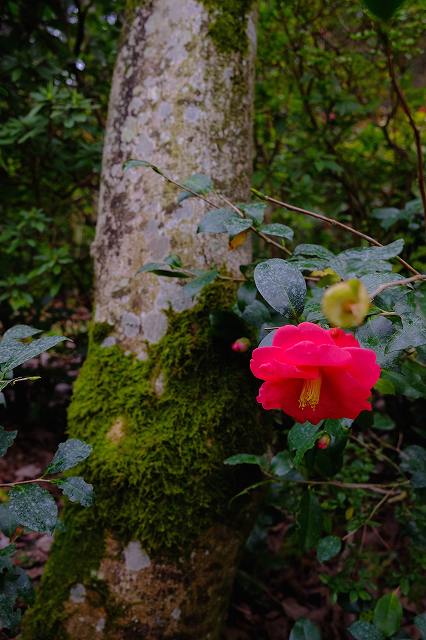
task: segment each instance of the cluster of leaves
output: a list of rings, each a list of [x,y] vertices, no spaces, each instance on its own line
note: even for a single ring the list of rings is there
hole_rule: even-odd
[[[2,7],[2,26],[0,75],[2,87],[0,95],[0,173],[2,184],[0,235],[0,309],[3,319],[13,310],[17,317],[28,317],[28,310],[37,318],[43,306],[60,291],[65,293],[74,287],[84,294],[90,287],[89,245],[93,237],[94,217],[94,195],[98,186],[102,140],[110,81],[120,26],[122,3],[105,0],[94,3],[70,3],[66,0],[33,1],[28,6],[14,0],[7,0]]]
[[[377,0],[365,3],[370,11],[362,10],[361,3],[348,0],[331,3],[326,0],[315,0],[308,3],[299,0],[260,2],[255,119],[255,186],[282,199],[308,208],[325,209],[334,216],[364,228],[374,235],[379,231],[373,210],[392,209],[393,226],[383,238],[387,241],[393,232],[404,233],[407,247],[416,259],[424,259],[424,248],[410,232],[410,224],[421,224],[422,210],[417,200],[416,167],[413,137],[398,99],[390,83],[383,41],[374,16],[395,11],[397,2]],[[424,133],[426,124],[423,90],[419,81],[416,60],[420,54],[426,19],[422,2],[413,0],[402,5],[390,24],[385,25],[394,54],[396,73],[420,131]],[[302,221],[298,226],[298,232],[308,233],[312,225]],[[276,213],[276,220],[282,219],[282,214]],[[409,213],[404,207],[410,201]],[[291,220],[291,214],[286,214],[285,220]],[[328,238],[324,231],[320,240]]]
[[[77,502],[86,507],[91,506],[93,499],[93,487],[80,476],[60,475],[75,467],[86,459],[91,454],[91,446],[77,439],[69,439],[60,444],[53,458],[40,477],[30,481],[15,482],[0,485],[8,491],[8,500],[0,505],[0,531],[10,539],[10,543],[0,551],[0,628],[15,629],[19,623],[21,615],[20,602],[31,603],[33,596],[32,585],[26,573],[12,561],[16,549],[15,540],[26,528],[32,531],[53,533],[57,525],[58,509],[55,499],[45,486],[57,487],[71,502]],[[34,338],[41,331],[25,325],[17,325],[5,332],[0,342],[0,392],[9,385],[33,378],[13,378],[13,372],[15,368],[65,340],[62,336],[46,336]],[[17,431],[8,431],[0,426],[0,457],[3,457],[16,438]]]

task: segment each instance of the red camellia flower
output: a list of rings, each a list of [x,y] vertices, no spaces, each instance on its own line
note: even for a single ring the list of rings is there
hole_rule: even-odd
[[[369,399],[372,388],[380,376],[380,368],[376,361],[376,356],[373,350],[362,348],[354,336],[338,328],[327,330],[309,322],[303,322],[297,326],[287,325],[279,328],[274,335],[272,346],[259,347],[252,352],[251,369],[255,376],[265,381],[260,388],[257,400],[266,409],[280,409],[299,422],[308,421],[316,425],[322,419],[356,418],[362,410],[371,410]]]

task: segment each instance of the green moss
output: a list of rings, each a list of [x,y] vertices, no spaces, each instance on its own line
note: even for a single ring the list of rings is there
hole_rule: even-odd
[[[209,29],[209,34],[216,46],[218,50],[224,53],[238,52],[243,53],[247,50],[248,43],[247,32],[247,15],[254,3],[253,0],[201,0],[202,4],[207,8],[211,17],[211,23]]]
[[[27,628],[34,629],[46,614],[47,601],[52,599],[56,617],[56,624],[60,624],[60,604],[67,596],[71,584],[84,579],[100,559],[104,534],[109,531],[124,544],[131,539],[138,539],[151,556],[182,557],[194,541],[214,523],[226,522],[238,528],[235,503],[229,508],[229,500],[247,484],[238,469],[223,465],[224,458],[241,451],[256,452],[263,450],[264,434],[256,404],[256,382],[249,373],[248,360],[212,338],[209,320],[211,310],[229,305],[232,292],[229,287],[212,285],[193,309],[179,314],[169,313],[169,331],[160,342],[150,348],[148,360],[142,361],[123,353],[117,346],[102,347],[92,339],[100,333],[94,326],[88,356],[74,387],[74,397],[69,410],[69,434],[93,444],[93,452],[81,472],[95,487],[95,505],[90,510],[91,524],[80,539],[81,528],[78,520],[71,522],[70,530],[58,538],[42,584],[38,608],[30,612]],[[42,635],[43,640],[60,639],[59,635]],[[24,638],[30,640],[40,636],[28,634]]]
[[[42,577],[42,593],[44,597],[38,597],[35,604],[31,609],[31,615],[25,617],[22,634],[22,640],[66,640],[67,636],[61,625],[64,615],[63,604],[69,595],[70,588],[77,583],[83,582],[87,585],[93,585],[103,602],[111,602],[105,585],[101,585],[99,580],[95,580],[92,574],[98,567],[104,551],[104,531],[98,526],[95,511],[91,509],[85,509],[75,505],[69,505],[65,511],[61,523],[61,529],[56,533],[54,546]],[[83,558],[83,562],[76,561],[77,558]]]

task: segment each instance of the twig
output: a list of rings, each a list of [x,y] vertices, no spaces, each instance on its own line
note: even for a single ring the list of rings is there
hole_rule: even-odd
[[[341,228],[357,236],[366,240],[371,244],[378,247],[384,246],[374,238],[357,230],[352,227],[337,220],[315,212],[287,203],[281,201],[275,198],[266,195],[253,188],[250,190],[261,199],[291,211],[312,217],[330,225]],[[417,270],[404,260],[397,255],[396,259],[409,270],[416,275],[421,275]]]
[[[384,42],[388,68],[393,87],[397,95],[402,108],[406,116],[414,135],[417,160],[417,174],[420,193],[423,206],[425,224],[426,226],[426,190],[424,168],[424,162],[421,139],[420,132],[416,124],[405,96],[398,82],[395,69],[391,48],[387,34],[382,32],[381,35]]]
[[[409,483],[409,481],[405,481],[397,483],[390,483],[386,484],[376,483],[349,483],[331,480],[327,481],[311,480],[295,480],[295,482],[312,485],[327,485],[342,488],[358,490],[363,489],[378,493],[385,494],[390,493],[390,489],[392,489],[391,494],[395,493],[398,487]]]
[[[397,286],[401,286],[417,281],[422,280],[426,280],[426,275],[420,274],[407,278],[382,284],[373,292],[370,296],[372,300],[384,291],[390,288]]]
[[[39,482],[52,483],[52,480],[41,478],[38,478],[30,480],[19,481],[8,483],[0,483],[0,487],[5,488],[12,487],[20,485],[34,483]]]

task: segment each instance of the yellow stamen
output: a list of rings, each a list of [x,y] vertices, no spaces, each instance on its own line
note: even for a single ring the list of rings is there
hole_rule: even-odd
[[[304,409],[308,404],[314,411],[319,402],[321,386],[321,377],[317,377],[319,378],[305,380],[303,388],[299,398],[299,408]]]

